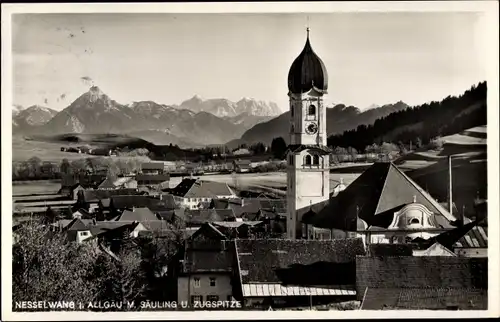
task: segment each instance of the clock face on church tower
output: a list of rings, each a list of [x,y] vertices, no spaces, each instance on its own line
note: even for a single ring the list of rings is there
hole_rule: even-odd
[[[318,127],[316,123],[312,122],[308,124],[307,123],[306,129],[306,133],[311,134],[316,134],[318,130]]]

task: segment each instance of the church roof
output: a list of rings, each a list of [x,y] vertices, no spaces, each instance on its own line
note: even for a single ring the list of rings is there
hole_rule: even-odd
[[[375,226],[387,228],[391,223],[394,217],[394,213],[413,201],[423,205],[434,214],[436,222],[443,228],[452,228],[451,223],[457,219],[448,213],[441,205],[391,162],[374,163],[343,191],[329,201],[329,205],[319,212],[314,221],[314,225],[319,228],[338,229],[352,231],[357,231],[357,217],[361,218],[370,226]]]
[[[313,89],[320,93],[326,93],[328,86],[328,77],[326,68],[323,62],[312,49],[309,39],[309,29],[308,31],[306,43],[302,51],[292,64],[288,76],[288,86],[290,93],[299,94],[307,92]]]

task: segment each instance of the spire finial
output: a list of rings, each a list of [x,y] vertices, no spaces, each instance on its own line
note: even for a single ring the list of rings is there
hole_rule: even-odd
[[[306,29],[307,33],[307,38],[309,38],[309,30],[310,32],[309,23],[309,16],[307,16],[307,25]]]

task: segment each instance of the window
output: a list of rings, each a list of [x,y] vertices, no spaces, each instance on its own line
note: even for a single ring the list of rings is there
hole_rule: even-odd
[[[311,157],[310,155],[306,155],[305,158],[305,162],[304,160],[305,165],[311,165],[312,161],[311,163]]]
[[[316,107],[314,105],[310,105],[308,109],[308,115],[310,116],[314,116],[316,113]]]
[[[197,295],[193,295],[195,296],[191,296],[191,303],[192,305],[197,302],[198,302],[198,303],[203,301],[203,296]]]
[[[294,157],[295,156],[291,155],[289,157],[289,165],[293,165],[293,161]]]
[[[195,288],[199,288],[201,284],[200,282],[200,278],[194,278],[193,283],[194,281],[194,286]]]
[[[82,234],[80,235],[84,236],[88,236],[90,234],[86,231],[84,231],[80,233]]]
[[[420,223],[418,219],[416,218],[414,218],[410,220],[410,224],[419,224]]]
[[[219,300],[219,296],[217,295],[207,295],[207,301],[217,301]]]
[[[210,277],[210,285],[211,287],[215,287],[216,285],[216,278],[214,277]]]
[[[313,165],[319,165],[319,157],[318,155],[314,155],[313,158]]]
[[[295,133],[294,130],[294,126],[292,123],[291,128],[291,133]]]
[[[295,106],[291,105],[291,117],[295,116],[294,115],[294,107]]]

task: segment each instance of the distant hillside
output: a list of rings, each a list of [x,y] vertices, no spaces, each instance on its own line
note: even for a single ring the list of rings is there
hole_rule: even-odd
[[[466,129],[485,124],[487,115],[486,100],[487,89],[486,81],[472,87],[459,97],[447,97],[441,101],[428,103],[409,109],[400,110],[378,119],[371,125],[361,125],[354,129],[328,138],[328,146],[353,147],[362,151],[366,146],[376,143],[388,142],[409,144],[410,140],[414,145],[418,139],[425,144],[435,137],[448,135],[460,132]]]
[[[353,106],[346,106],[343,104],[338,104],[331,108],[327,108],[327,130],[328,134],[342,133],[344,131],[356,128],[359,124],[371,124],[378,118],[388,115],[391,113],[407,109],[409,106],[402,102],[398,102],[394,104],[389,104],[379,107],[370,109],[362,112],[357,108]],[[283,137],[288,144],[289,137],[289,112],[285,112],[279,116],[267,122],[257,124],[242,135],[241,140],[234,141],[240,143],[245,143],[249,144],[261,142],[269,145],[274,137]]]

